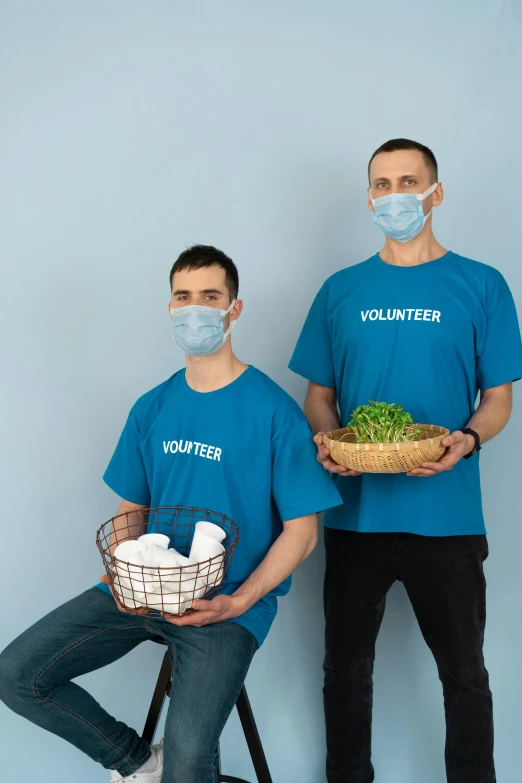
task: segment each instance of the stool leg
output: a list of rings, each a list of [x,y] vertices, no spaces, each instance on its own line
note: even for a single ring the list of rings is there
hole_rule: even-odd
[[[171,679],[171,665],[168,652],[166,651],[161,667],[146,721],[142,736],[149,744],[152,744],[154,736],[160,717]]]
[[[257,778],[258,783],[272,783],[272,778],[270,773],[261,741],[245,687],[243,686],[236,704],[238,712],[245,736]]]

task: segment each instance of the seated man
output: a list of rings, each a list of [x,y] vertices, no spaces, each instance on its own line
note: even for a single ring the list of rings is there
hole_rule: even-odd
[[[142,783],[213,783],[217,780],[216,750],[221,732],[239,694],[253,656],[267,634],[277,611],[277,597],[288,593],[291,573],[312,552],[317,540],[316,513],[341,502],[332,480],[317,462],[309,427],[297,404],[262,372],[237,360],[232,350],[229,331],[242,312],[236,266],[224,253],[212,247],[197,246],[183,252],[172,268],[170,312],[175,341],[186,352],[186,367],[140,398],[132,409],[104,479],[122,499],[118,514],[155,506],[185,506],[206,508],[227,516],[239,526],[239,542],[218,595],[210,600],[200,599],[192,605],[196,611],[184,616],[144,616],[128,613],[116,603],[105,580],[47,615],[10,644],[0,657],[0,696],[11,709],[68,741],[112,772],[112,780]],[[173,690],[166,722],[164,744],[151,748],[136,732],[107,713],[87,692],[70,680],[115,661],[144,641],[159,636],[166,640],[173,664]]]

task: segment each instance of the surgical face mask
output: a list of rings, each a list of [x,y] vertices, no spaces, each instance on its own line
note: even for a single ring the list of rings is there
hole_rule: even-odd
[[[374,223],[389,237],[399,242],[407,242],[418,236],[432,212],[432,210],[425,216],[422,207],[422,201],[435,191],[438,183],[435,183],[422,194],[402,193],[389,194],[375,199],[371,198],[374,209]]]
[[[177,344],[186,354],[196,356],[203,356],[211,354],[218,350],[225,342],[235,322],[231,322],[228,329],[224,331],[224,318],[230,313],[235,303],[235,299],[227,310],[223,310],[206,306],[192,305],[170,309],[174,340]]]

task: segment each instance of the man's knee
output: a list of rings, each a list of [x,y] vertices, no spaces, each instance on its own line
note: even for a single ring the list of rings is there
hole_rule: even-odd
[[[169,782],[176,783],[198,783],[201,779],[209,780],[216,758],[215,750],[210,751],[206,745],[198,741],[197,737],[180,739],[170,742],[166,748],[165,768],[169,770]]]
[[[347,654],[340,654],[335,651],[331,651],[326,654],[324,662],[325,684],[335,683],[340,680],[355,682],[365,681],[372,677],[374,666],[374,655],[372,651],[354,650]]]
[[[33,686],[33,678],[27,658],[22,653],[17,644],[13,641],[0,655],[0,699],[10,708],[17,712],[22,712],[24,705],[38,699]]]
[[[439,677],[445,689],[453,690],[455,688],[468,690],[483,693],[489,693],[489,676],[483,660],[482,656],[476,656],[466,660],[456,659],[450,662],[445,662],[439,665]]]

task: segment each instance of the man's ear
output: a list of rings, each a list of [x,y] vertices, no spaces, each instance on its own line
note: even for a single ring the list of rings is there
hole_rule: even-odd
[[[243,304],[242,300],[237,299],[234,304],[234,306],[231,311],[229,315],[230,317],[230,321],[234,321],[239,318],[243,310]]]
[[[368,187],[367,191],[368,201],[368,207],[370,210],[370,211],[374,212],[374,209],[371,197],[371,187]]]
[[[443,187],[441,182],[439,182],[435,190],[432,195],[432,206],[437,207],[441,205],[444,199],[444,194]]]

